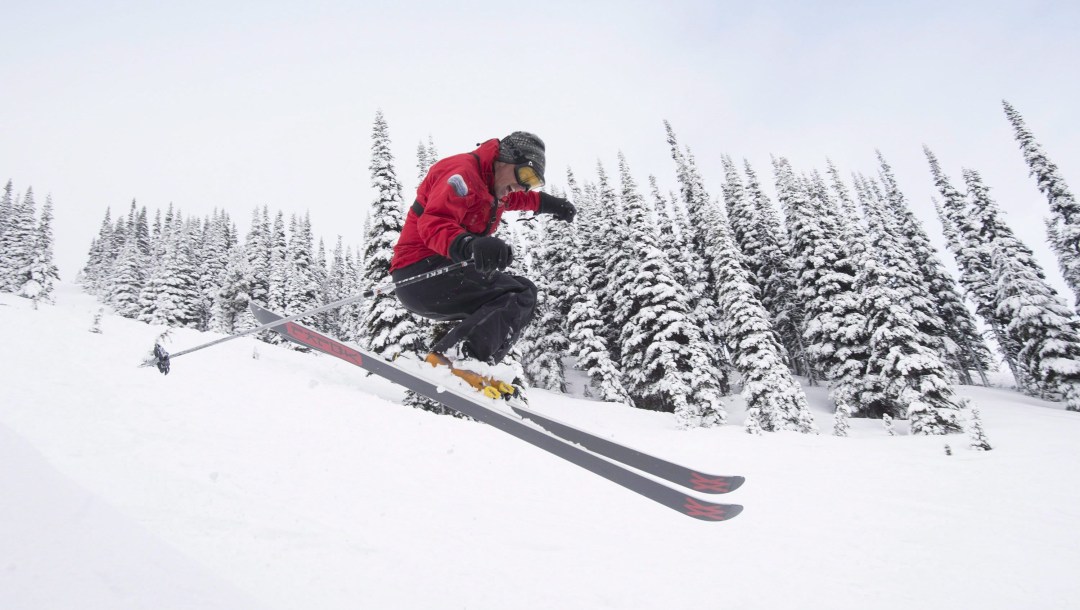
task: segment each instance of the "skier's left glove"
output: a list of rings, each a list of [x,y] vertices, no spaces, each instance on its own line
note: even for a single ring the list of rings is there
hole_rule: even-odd
[[[539,213],[550,214],[559,220],[567,222],[572,222],[576,214],[576,208],[570,201],[542,192],[540,194],[540,202]]]

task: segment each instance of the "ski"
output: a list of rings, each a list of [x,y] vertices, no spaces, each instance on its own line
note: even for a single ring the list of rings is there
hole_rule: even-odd
[[[675,484],[703,493],[718,494],[728,493],[740,487],[746,479],[741,476],[715,475],[703,473],[603,438],[529,409],[515,400],[510,400],[510,407],[517,414],[536,423],[549,432],[570,442],[575,443],[589,450]]]
[[[471,396],[453,387],[444,386],[428,380],[374,354],[350,347],[294,322],[287,322],[272,329],[292,341],[343,360],[433,400],[476,420],[489,425],[611,481],[622,487],[687,516],[704,521],[725,521],[738,515],[743,509],[742,505],[717,503],[698,498],[638,473],[630,467],[607,459],[587,449],[584,442],[565,440],[486,404],[490,399],[479,395]],[[283,317],[251,303],[250,309],[260,324],[268,324]],[[571,435],[581,439],[591,434],[560,424],[573,431]],[[611,442],[598,439],[601,443],[592,441],[593,447]],[[558,427],[552,419],[551,427]],[[543,418],[533,412],[537,419]]]

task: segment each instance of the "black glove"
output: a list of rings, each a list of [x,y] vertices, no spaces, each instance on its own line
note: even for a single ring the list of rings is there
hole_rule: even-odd
[[[501,239],[493,236],[487,236],[477,237],[467,233],[463,233],[453,241],[449,249],[450,258],[455,262],[472,259],[478,272],[485,274],[504,269],[513,261],[513,255],[511,247]]]
[[[542,192],[540,194],[540,202],[539,213],[543,213],[550,214],[559,220],[567,222],[572,222],[576,214],[576,208],[572,203],[565,199]]]

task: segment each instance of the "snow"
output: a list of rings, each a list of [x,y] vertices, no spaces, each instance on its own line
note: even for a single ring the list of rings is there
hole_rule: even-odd
[[[112,316],[101,318],[102,335],[88,331],[100,306],[72,286],[60,284],[54,306],[0,294],[4,338],[0,351],[0,609],[211,608],[649,608],[691,606],[707,608],[1072,608],[1080,594],[1080,490],[1072,483],[1080,460],[1080,414],[1003,388],[958,387],[978,408],[994,451],[974,451],[966,436],[910,436],[906,422],[896,422],[897,436],[888,437],[880,422],[851,418],[849,438],[788,432],[749,436],[741,426],[746,411],[739,396],[728,397],[729,425],[679,432],[672,416],[534,390],[530,394],[532,408],[621,442],[706,470],[747,476],[745,486],[724,499],[746,505],[745,513],[727,523],[691,520],[484,425],[401,407],[401,389],[337,360],[240,339],[175,359],[170,376],[138,365],[162,329]],[[805,388],[821,430],[832,430],[826,387]],[[177,329],[169,347],[176,352],[218,336]]]

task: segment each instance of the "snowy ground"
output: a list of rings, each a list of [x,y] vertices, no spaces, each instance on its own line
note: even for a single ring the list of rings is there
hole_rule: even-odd
[[[878,422],[854,420],[851,438],[834,438],[822,388],[808,389],[822,435],[775,434],[755,438],[744,433],[737,399],[728,401],[733,424],[714,430],[676,431],[670,416],[534,391],[531,406],[623,442],[707,470],[747,476],[746,485],[728,497],[747,509],[730,523],[707,523],[683,517],[486,426],[400,407],[401,390],[331,357],[306,355],[241,339],[177,359],[169,377],[137,366],[158,332],[143,324],[106,315],[100,335],[88,332],[97,304],[67,285],[55,305],[33,311],[26,299],[0,296],[0,609],[37,609],[586,608],[1075,608],[1080,602],[1080,491],[1075,484],[1080,461],[1080,414],[1002,389],[960,388],[980,406],[994,452],[972,452],[965,436],[931,437],[887,436]],[[205,342],[211,336],[180,330],[169,347],[174,351]]]

